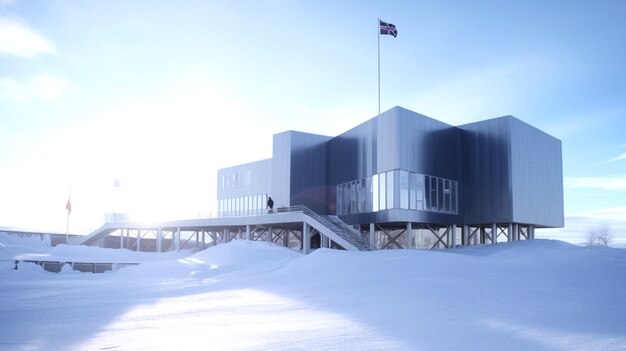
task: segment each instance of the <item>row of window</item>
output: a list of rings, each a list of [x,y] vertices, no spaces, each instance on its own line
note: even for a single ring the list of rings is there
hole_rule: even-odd
[[[373,212],[396,208],[455,214],[458,213],[458,185],[457,181],[401,170],[393,170],[350,182],[337,185],[337,215],[355,214],[367,212]]]
[[[247,170],[244,172],[236,172],[221,176],[221,189],[236,188],[250,185],[252,182],[252,170]]]
[[[226,199],[218,200],[218,209],[219,215],[249,214],[253,213],[256,211],[262,210],[266,208],[267,201],[268,197],[266,193],[261,195],[253,195]]]

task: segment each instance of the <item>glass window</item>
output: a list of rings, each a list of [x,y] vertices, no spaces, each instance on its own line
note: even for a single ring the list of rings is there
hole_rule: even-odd
[[[438,208],[437,203],[438,200],[437,195],[437,179],[434,177],[430,177],[431,188],[430,199],[431,197],[430,210],[435,211],[437,211]]]
[[[245,185],[251,185],[252,179],[252,174],[251,170],[247,170],[245,173]]]
[[[350,214],[354,214],[358,213],[357,206],[357,200],[358,186],[357,182],[353,182],[350,187],[351,191],[350,192]]]
[[[386,177],[386,173],[383,173],[379,174],[379,209],[384,211],[387,207],[386,206],[386,194],[387,196],[386,189],[386,184],[387,186]]]
[[[425,199],[426,203],[425,205],[425,209],[428,210],[430,209],[430,177],[426,176],[425,179]]]
[[[373,199],[372,183],[373,184],[372,178],[374,177],[367,177],[366,179],[365,177],[366,183],[365,188],[368,193],[368,195],[366,199],[366,203],[365,212],[369,212],[373,211],[372,201]]]
[[[400,202],[400,208],[405,209],[409,209],[409,172],[407,171],[401,170],[400,169],[399,174]]]
[[[416,205],[418,200],[417,199],[417,174],[415,173],[410,173],[409,176],[409,209],[413,210],[417,209]]]
[[[394,199],[395,199],[394,194],[395,196],[394,177],[394,173],[393,171],[389,171],[386,176],[387,180],[387,190],[386,188],[387,196],[387,209],[395,208]]]
[[[345,214],[349,214],[349,184],[343,184],[342,187],[342,203],[343,213]]]
[[[342,204],[342,186],[341,184],[336,187],[336,213],[339,215],[343,215]]]
[[[451,208],[453,213],[458,213],[457,200],[457,182],[455,181],[453,181],[451,185]]]
[[[438,210],[441,212],[445,211],[444,210],[443,191],[443,179],[439,178],[437,178],[437,185],[438,205]]]
[[[371,182],[372,188],[371,186],[372,192],[372,207],[374,212],[379,211],[379,178],[378,174],[376,174],[372,176],[372,184]]]

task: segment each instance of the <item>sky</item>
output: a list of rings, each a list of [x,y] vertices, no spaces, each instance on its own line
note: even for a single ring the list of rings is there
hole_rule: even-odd
[[[565,233],[581,235],[591,226],[608,222],[616,235],[626,237],[626,70],[625,5],[623,1],[336,1],[92,1],[53,1],[0,0],[0,225],[66,231],[67,221],[66,201],[71,196],[70,232],[85,233],[101,225],[106,212],[128,212],[140,218],[178,218],[216,211],[216,169],[271,157],[272,134],[292,130],[335,136],[377,115],[377,18],[397,25],[398,37],[380,37],[381,111],[398,105],[455,126],[510,114],[562,140],[566,228],[550,232],[557,237]]]

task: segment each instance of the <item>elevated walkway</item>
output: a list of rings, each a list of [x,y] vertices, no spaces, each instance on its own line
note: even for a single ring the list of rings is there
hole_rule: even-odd
[[[148,224],[132,221],[108,222],[88,235],[71,239],[70,244],[95,245],[109,235],[119,234],[123,243],[124,232],[128,238],[132,230],[137,234],[136,244],[138,248],[142,233],[153,232],[160,242],[162,233],[171,233],[173,243],[172,249],[180,248],[180,232],[194,232],[198,241],[201,232],[204,241],[204,235],[209,234],[212,243],[228,242],[236,238],[252,240],[264,240],[282,244],[286,246],[294,246],[294,240],[300,242],[300,248],[305,253],[310,252],[311,238],[315,233],[346,250],[369,250],[369,242],[358,232],[335,216],[321,216],[304,206],[294,206],[290,207],[279,208],[272,212],[266,210],[250,212],[243,214],[225,215],[214,217],[174,220]],[[332,247],[329,243],[320,247]]]

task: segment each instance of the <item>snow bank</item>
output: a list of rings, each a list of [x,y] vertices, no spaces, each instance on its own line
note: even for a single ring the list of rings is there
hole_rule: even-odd
[[[307,255],[263,242],[236,241],[195,253],[163,254],[161,260],[147,259],[139,266],[103,274],[55,274],[38,271],[0,271],[0,316],[0,349],[22,350],[43,349],[89,350],[93,349],[158,350],[180,349],[191,350],[317,350],[322,349],[345,350],[363,349],[394,350],[626,350],[626,300],[626,250],[572,245],[557,241],[536,240],[447,250],[405,250],[358,252],[321,249]],[[105,249],[60,247],[53,255],[84,255],[109,257],[136,253],[110,253]]]

